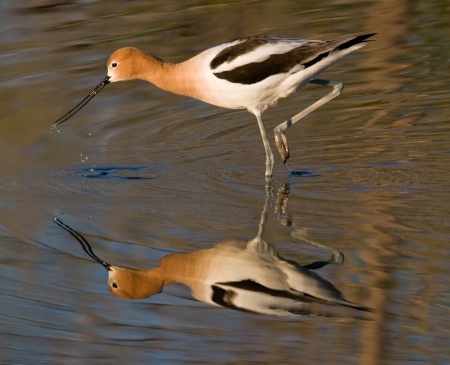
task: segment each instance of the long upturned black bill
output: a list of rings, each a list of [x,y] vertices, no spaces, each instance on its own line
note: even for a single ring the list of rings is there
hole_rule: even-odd
[[[78,104],[76,106],[63,116],[53,123],[53,126],[56,126],[62,123],[70,118],[74,115],[80,110],[96,95],[108,84],[110,83],[109,78],[110,80],[110,76],[106,76],[94,89],[93,91]]]
[[[53,218],[54,222],[68,232],[79,242],[83,249],[87,254],[89,256],[93,259],[99,263],[109,271],[111,270],[111,265],[102,260],[93,252],[92,248],[85,238],[78,232],[67,225],[57,218]]]

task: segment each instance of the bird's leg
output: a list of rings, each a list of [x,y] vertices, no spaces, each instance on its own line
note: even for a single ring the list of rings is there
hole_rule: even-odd
[[[334,89],[328,94],[322,98],[317,101],[313,104],[291,118],[275,127],[274,132],[275,138],[275,142],[278,150],[283,160],[283,162],[288,168],[292,173],[294,169],[291,169],[287,163],[289,156],[289,149],[287,139],[285,133],[286,129],[288,128],[307,115],[313,111],[326,103],[340,94],[343,88],[343,83],[335,81],[318,79],[314,79],[309,82],[312,83],[324,86],[330,86]]]
[[[293,231],[292,236],[301,240],[306,243],[319,248],[325,249],[332,252],[332,255],[330,259],[326,261],[318,261],[307,265],[303,265],[306,269],[312,270],[319,269],[327,265],[332,264],[336,264],[341,265],[344,261],[344,255],[337,249],[331,246],[326,245],[312,240],[306,237],[306,232],[301,230]]]
[[[274,163],[274,159],[273,155],[263,122],[262,117],[260,112],[254,112],[258,122],[258,124],[263,142],[266,154],[266,167],[265,176],[268,178],[272,176],[273,165]]]
[[[255,251],[256,252],[265,252],[269,246],[263,239],[266,224],[268,215],[268,210],[270,201],[274,186],[271,179],[267,179],[265,190],[266,194],[263,208],[260,219],[257,236],[253,239],[249,241],[247,248]]]
[[[266,189],[266,194],[263,209],[261,215],[258,231],[258,233],[255,239],[256,240],[260,242],[263,240],[263,237],[266,224],[268,215],[268,209],[270,201],[271,193],[273,186],[272,182],[266,184],[265,191]]]

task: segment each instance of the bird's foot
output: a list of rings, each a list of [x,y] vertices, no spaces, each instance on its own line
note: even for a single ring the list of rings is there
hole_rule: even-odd
[[[286,162],[289,157],[289,149],[287,139],[283,130],[276,128],[274,131],[275,142],[278,150],[282,158],[284,164],[288,166]]]
[[[282,183],[277,193],[277,196],[276,201],[274,207],[275,212],[277,215],[279,219],[281,215],[286,215],[287,213],[287,208],[288,198],[290,191],[290,184],[285,182],[286,183]]]

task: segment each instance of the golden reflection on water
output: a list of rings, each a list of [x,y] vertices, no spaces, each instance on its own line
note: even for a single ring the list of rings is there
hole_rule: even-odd
[[[337,249],[325,247],[333,252],[330,260],[301,265],[293,261],[282,258],[278,253],[276,247],[264,240],[264,233],[273,186],[270,182],[266,187],[266,196],[257,236],[247,241],[228,239],[209,248],[191,252],[175,253],[163,257],[154,269],[138,270],[109,264],[98,257],[86,239],[79,233],[64,223],[57,217],[54,222],[67,231],[79,242],[86,254],[103,266],[108,272],[108,286],[111,293],[118,297],[129,299],[144,299],[162,292],[165,286],[176,284],[183,284],[188,287],[195,298],[200,301],[241,311],[272,315],[317,315],[330,317],[371,319],[362,312],[371,312],[372,309],[350,302],[331,283],[318,275],[317,270],[329,264],[342,264],[343,256]],[[340,314],[335,308],[352,308],[348,313]],[[277,195],[286,195],[287,188],[284,184]],[[313,245],[321,247],[325,246],[312,242]]]

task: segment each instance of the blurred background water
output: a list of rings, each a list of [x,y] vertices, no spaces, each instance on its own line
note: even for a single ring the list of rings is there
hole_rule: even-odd
[[[240,363],[325,364],[446,364],[450,358],[449,287],[450,200],[449,47],[449,1],[228,1],[115,2],[111,1],[1,1],[0,6],[0,109],[0,167],[0,361],[5,364]],[[326,267],[323,274],[351,300],[377,309],[374,322],[313,317],[281,318],[237,312],[195,302],[184,289],[174,288],[147,300],[125,301],[109,295],[104,269],[84,255],[79,245],[51,220],[56,215],[85,235],[101,258],[117,265],[140,268],[151,267],[166,253],[198,250],[227,239],[252,239],[256,234],[265,196],[264,152],[255,118],[247,112],[226,110],[165,92],[140,81],[110,85],[56,134],[50,124],[71,108],[105,76],[107,58],[117,48],[134,45],[170,62],[180,62],[207,48],[244,36],[263,33],[315,39],[377,31],[375,40],[327,70],[321,77],[343,81],[344,92],[288,131],[292,165],[305,173],[301,176],[290,176],[276,154],[273,192],[265,237],[286,257],[304,264],[329,254],[304,242],[304,238],[337,248],[346,255],[344,264]],[[264,114],[268,131],[329,91],[311,84]],[[289,183],[290,191],[281,210],[277,204],[277,189]]]

